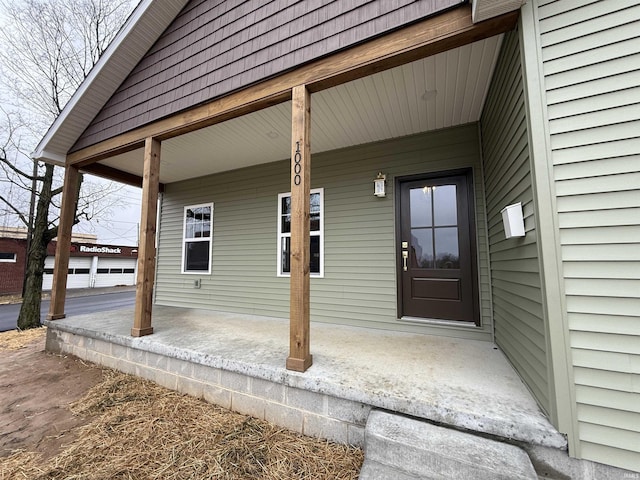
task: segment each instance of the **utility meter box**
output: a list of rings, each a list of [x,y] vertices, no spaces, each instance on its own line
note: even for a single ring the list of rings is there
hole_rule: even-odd
[[[501,210],[506,238],[519,237],[524,237],[525,233],[522,206],[521,201],[515,204],[509,205]]]

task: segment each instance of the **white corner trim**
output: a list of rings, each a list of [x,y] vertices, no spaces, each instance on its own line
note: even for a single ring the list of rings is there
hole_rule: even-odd
[[[567,436],[570,455],[579,458],[581,444],[578,433],[577,408],[571,346],[570,342],[559,234],[556,200],[547,109],[537,8],[530,2],[523,7],[519,22],[525,104],[527,110],[532,183],[534,195],[534,209],[537,220],[538,239],[537,243],[542,278],[543,307],[545,315],[547,348],[553,393],[552,416],[556,417],[557,428]]]

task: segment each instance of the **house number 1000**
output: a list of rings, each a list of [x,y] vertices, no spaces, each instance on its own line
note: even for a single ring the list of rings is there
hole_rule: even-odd
[[[300,143],[298,140],[296,143],[296,151],[294,157],[294,183],[296,186],[300,185],[301,179],[300,175],[302,166],[300,162],[302,158],[300,150]]]

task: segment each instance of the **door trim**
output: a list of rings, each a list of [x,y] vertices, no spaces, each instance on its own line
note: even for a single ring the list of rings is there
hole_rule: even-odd
[[[475,201],[475,188],[473,180],[473,168],[465,168],[431,172],[394,177],[395,223],[395,237],[394,254],[396,258],[396,280],[397,318],[403,321],[455,327],[467,327],[478,328],[482,327],[480,312],[478,262]],[[402,284],[402,260],[399,254],[402,239],[401,216],[401,184],[406,182],[435,179],[448,176],[464,176],[467,180],[467,195],[469,235],[472,284],[472,299],[474,323],[466,321],[448,320],[427,317],[423,318],[405,316],[403,311]]]

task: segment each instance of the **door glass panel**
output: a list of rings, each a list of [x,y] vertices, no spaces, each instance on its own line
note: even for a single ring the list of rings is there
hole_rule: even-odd
[[[429,228],[411,229],[411,249],[409,254],[412,267],[423,268],[433,268],[433,229]]]
[[[432,208],[431,187],[426,186],[422,188],[414,188],[410,190],[410,203],[411,225],[412,228],[421,227],[431,227],[433,223],[432,220]]]
[[[450,226],[457,225],[457,212],[456,189],[456,185],[440,185],[432,187],[435,217],[434,222],[435,226]]]
[[[459,260],[458,229],[457,227],[448,227],[444,228],[435,228],[435,254],[436,252],[435,268],[442,269],[460,269]]]

